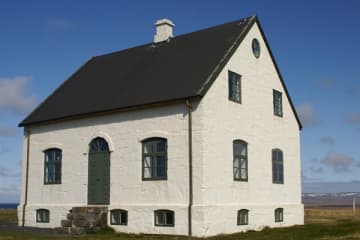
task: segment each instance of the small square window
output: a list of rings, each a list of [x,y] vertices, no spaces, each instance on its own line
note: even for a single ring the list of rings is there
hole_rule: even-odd
[[[284,218],[283,220],[283,208],[278,208],[276,209],[275,210],[275,222],[283,222]]]
[[[236,102],[241,103],[241,75],[238,74],[230,71],[228,73],[229,95],[229,99]]]
[[[157,210],[154,212],[155,218],[155,226],[174,226],[174,212],[170,210]]]
[[[282,101],[282,93],[276,90],[273,90],[273,101],[274,115],[281,117],[283,116]]]
[[[110,219],[111,225],[127,225],[128,219],[128,212],[125,210],[117,209],[113,209],[115,210],[111,210]]]
[[[49,210],[45,209],[39,209],[37,210],[36,211],[36,222],[39,223],[49,223]]]
[[[248,216],[249,210],[245,209],[242,209],[238,211],[238,225],[248,225],[249,220]]]

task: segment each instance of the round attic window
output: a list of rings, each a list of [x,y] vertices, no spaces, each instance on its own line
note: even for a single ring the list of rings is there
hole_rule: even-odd
[[[259,58],[260,54],[260,44],[259,42],[255,37],[252,41],[252,51],[255,57],[258,58]]]

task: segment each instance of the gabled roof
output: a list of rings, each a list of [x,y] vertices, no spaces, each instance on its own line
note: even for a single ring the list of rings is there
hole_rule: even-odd
[[[232,22],[172,38],[168,41],[156,44],[152,43],[92,58],[59,87],[28,116],[18,126],[23,126],[85,116],[98,113],[112,112],[146,105],[204,96],[210,86],[254,23],[258,22],[257,17],[253,16]],[[291,104],[301,129],[301,124],[291,103]]]

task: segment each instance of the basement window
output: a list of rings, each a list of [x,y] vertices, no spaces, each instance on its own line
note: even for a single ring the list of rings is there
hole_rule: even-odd
[[[112,211],[111,209],[110,219],[111,225],[127,225],[128,219],[128,212],[126,210],[118,209],[113,209]]]
[[[241,103],[241,75],[238,74],[231,71],[228,71],[228,76],[229,94],[229,99],[236,102]]]
[[[161,226],[170,227],[174,226],[174,211],[168,210],[157,210],[154,212],[155,222],[155,226]]]
[[[62,154],[62,150],[56,148],[52,148],[44,151],[44,155],[45,159],[44,160],[44,184],[60,184],[61,182],[61,170]]]
[[[249,210],[245,209],[242,209],[238,211],[238,220],[237,218],[238,225],[248,225],[249,219],[248,214],[249,216]]]
[[[275,222],[283,222],[284,218],[283,220],[283,208],[278,208],[276,209],[275,210]]]
[[[49,210],[45,209],[37,209],[36,212],[36,222],[39,223],[49,223]]]

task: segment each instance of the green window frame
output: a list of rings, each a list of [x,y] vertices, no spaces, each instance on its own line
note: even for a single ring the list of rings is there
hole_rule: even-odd
[[[249,223],[249,210],[247,209],[241,209],[238,211],[237,218],[237,224],[240,225],[248,225]]]
[[[48,209],[37,209],[36,212],[36,222],[39,223],[49,223],[50,221],[50,213]]]
[[[62,158],[62,150],[57,148],[52,148],[44,151],[44,184],[61,184],[61,180]]]
[[[128,223],[128,211],[121,209],[112,209],[110,212],[110,221],[111,225],[127,225]]]
[[[282,98],[282,94],[281,92],[274,89],[273,90],[273,105],[274,115],[281,117],[283,116]]]
[[[242,140],[234,140],[233,143],[233,176],[234,180],[239,181],[248,181],[248,143]]]
[[[275,217],[275,222],[283,222],[284,220],[283,208],[279,208],[275,209],[274,213]]]
[[[229,94],[229,100],[234,101],[238,103],[241,103],[241,75],[231,71],[228,71],[228,76]]]
[[[284,169],[283,156],[283,152],[279,149],[273,149],[272,152],[272,167],[273,183],[278,184],[283,184],[284,182]]]
[[[150,138],[142,141],[142,180],[167,180],[167,139],[163,138]]]
[[[163,209],[159,209],[161,210],[155,210],[154,213],[154,222],[155,226],[167,227],[171,227],[175,226],[175,212],[171,210]]]

